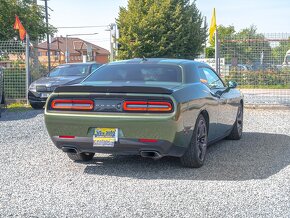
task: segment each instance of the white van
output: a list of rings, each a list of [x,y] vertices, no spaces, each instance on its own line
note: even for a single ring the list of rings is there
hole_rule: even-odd
[[[282,67],[290,67],[290,51],[289,49],[286,53]]]

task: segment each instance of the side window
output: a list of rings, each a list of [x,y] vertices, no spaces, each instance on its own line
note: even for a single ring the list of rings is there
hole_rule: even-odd
[[[93,64],[91,68],[91,73],[96,70],[96,69],[100,67],[101,66],[97,64]]]
[[[220,78],[219,78],[215,72],[208,68],[202,68],[202,70],[207,81],[208,86],[211,88],[225,88],[224,84],[223,83]],[[203,79],[201,75],[202,80]]]

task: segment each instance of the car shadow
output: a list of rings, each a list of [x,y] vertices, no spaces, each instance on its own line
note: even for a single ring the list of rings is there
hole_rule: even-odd
[[[290,164],[290,137],[287,135],[253,132],[245,132],[242,139],[237,141],[224,140],[209,147],[205,163],[203,167],[197,169],[185,168],[181,166],[178,158],[166,157],[156,161],[149,159],[142,158],[138,156],[116,156],[112,155],[107,157],[100,157],[96,156],[91,162],[87,163],[83,173],[94,175],[105,175],[121,177],[127,177],[139,179],[189,180],[218,180],[239,181],[257,179],[266,179],[276,174]]]
[[[40,114],[43,114],[44,112],[44,110],[43,109],[39,110],[30,109],[16,110],[12,110],[6,109],[5,111],[1,113],[0,122],[5,121],[10,121],[21,120],[30,119],[35,117]]]

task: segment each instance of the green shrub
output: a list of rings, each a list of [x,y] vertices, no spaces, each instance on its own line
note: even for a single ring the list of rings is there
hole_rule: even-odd
[[[286,73],[283,71],[230,71],[228,76],[225,76],[225,81],[227,82],[231,80],[237,82],[240,88],[290,88],[290,73]]]

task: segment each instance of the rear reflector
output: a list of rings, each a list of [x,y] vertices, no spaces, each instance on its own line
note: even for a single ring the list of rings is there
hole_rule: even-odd
[[[160,102],[148,101],[150,102],[144,101],[125,101],[123,104],[123,110],[126,111],[135,111],[154,112],[168,112],[172,111],[172,104],[169,102],[163,101],[165,102]]]
[[[63,136],[59,136],[59,138],[66,139],[74,139],[76,137],[74,136],[69,136],[65,135]]]
[[[94,101],[92,100],[81,100],[63,99],[56,99],[52,101],[51,106],[52,109],[69,110],[92,110],[94,107]]]
[[[148,143],[155,143],[159,141],[155,139],[154,139],[139,139],[139,142]]]

